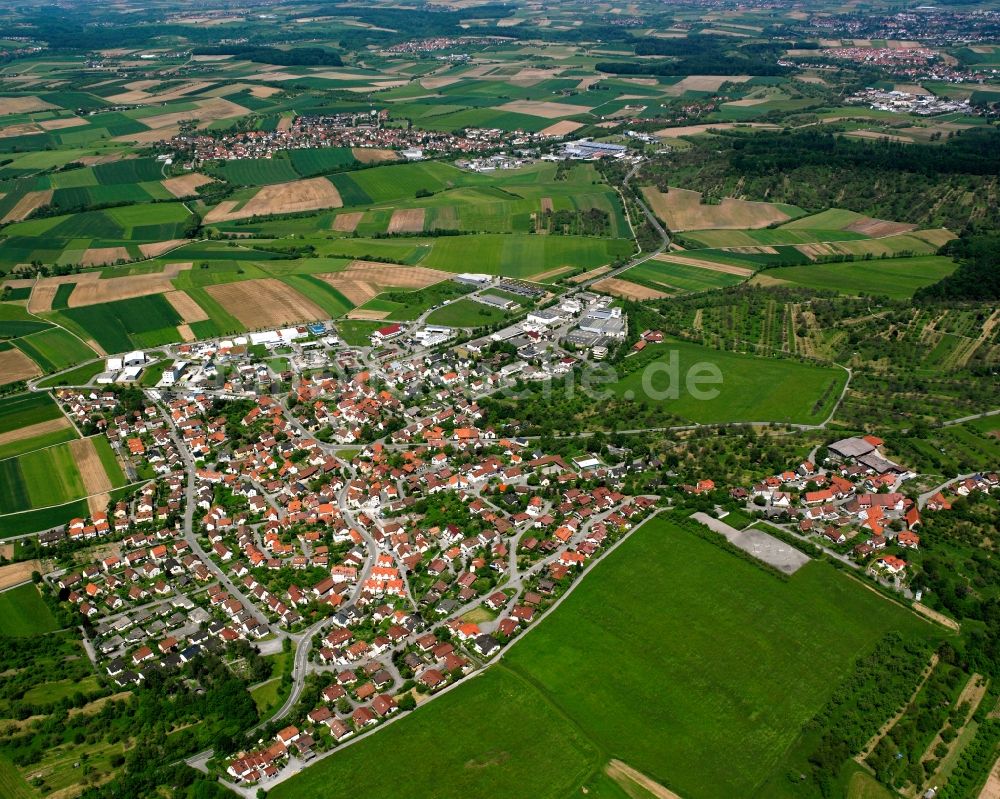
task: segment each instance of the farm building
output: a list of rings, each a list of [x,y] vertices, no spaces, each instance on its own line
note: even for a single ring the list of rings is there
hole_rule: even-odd
[[[373,346],[377,346],[388,340],[397,337],[403,333],[403,327],[399,324],[393,324],[378,329],[371,334],[371,341]]]
[[[461,273],[454,277],[455,282],[470,285],[483,286],[491,284],[494,279],[492,275],[476,273]]]

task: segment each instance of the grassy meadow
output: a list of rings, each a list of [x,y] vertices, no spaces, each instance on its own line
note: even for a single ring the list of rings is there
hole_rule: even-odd
[[[857,658],[867,654],[886,631],[898,630],[907,636],[934,636],[931,626],[823,564],[810,563],[786,582],[663,519],[648,523],[582,582],[561,607],[487,672],[371,738],[329,758],[268,792],[278,799],[382,797],[387,780],[398,797],[569,797],[594,784],[598,796],[622,796],[601,772],[611,758],[618,758],[688,799],[723,799],[753,795],[795,740],[799,729],[822,705]],[[380,781],[363,779],[375,757],[380,765]],[[718,768],[720,752],[725,752],[726,768]]]
[[[690,421],[706,424],[746,421],[817,424],[828,416],[844,385],[846,374],[842,369],[786,359],[767,358],[722,351],[691,343],[670,341],[650,348],[625,363],[635,369],[612,385],[615,393],[647,404],[660,402],[669,410]],[[720,383],[700,384],[701,391],[717,391],[717,395],[709,399],[699,399],[688,390],[685,380],[688,370],[701,364],[717,367],[722,379]],[[646,385],[658,393],[672,387],[672,377],[665,371],[672,353],[678,354],[680,383],[677,399],[656,399],[647,392]],[[652,362],[657,365],[647,372]]]

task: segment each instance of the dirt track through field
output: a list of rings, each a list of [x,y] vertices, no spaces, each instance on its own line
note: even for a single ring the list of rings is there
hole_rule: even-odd
[[[326,319],[328,314],[306,297],[275,278],[267,278],[242,281],[226,284],[207,286],[206,291],[249,330],[278,327],[288,324]]]
[[[0,445],[5,445],[11,443],[36,437],[70,427],[70,422],[65,416],[61,415],[58,418],[38,423],[0,434]]]
[[[654,260],[660,261],[666,263],[673,263],[681,265],[685,265],[744,277],[748,277],[753,274],[753,270],[747,268],[714,262],[703,261],[698,259],[671,255],[662,254],[654,257]]]
[[[593,285],[594,290],[633,301],[637,301],[662,298],[668,296],[665,292],[660,291],[635,283],[617,278],[607,278]]]
[[[54,192],[50,190],[27,192],[2,219],[2,223],[6,224],[10,222],[20,221],[28,217],[33,211],[50,203]]]
[[[611,271],[611,266],[602,266],[588,271],[569,279],[569,283],[578,284],[597,277]]]
[[[43,373],[39,366],[20,350],[15,348],[0,352],[0,381],[4,384],[16,382],[38,376]]]
[[[82,479],[85,491],[87,495],[106,493],[112,488],[112,484],[107,474],[91,439],[85,438],[69,442],[69,448]]]
[[[364,212],[349,212],[336,215],[334,219],[332,229],[338,232],[345,232],[349,233],[354,232],[364,215]]]
[[[229,201],[221,203],[203,218],[206,223],[229,221],[254,217],[342,207],[343,203],[335,186],[327,179],[321,177],[267,186],[262,187],[241,209],[235,210],[236,203]]]
[[[387,228],[387,233],[418,232],[422,231],[424,226],[425,208],[418,208],[416,209],[397,209],[393,213]]]
[[[620,760],[612,759],[605,768],[605,773],[631,795],[627,788],[626,784],[630,782],[657,799],[681,799],[680,795],[672,791]]]
[[[192,196],[196,194],[199,187],[213,182],[213,179],[205,175],[198,173],[191,173],[175,177],[161,181],[161,185],[174,196],[178,198],[182,198]]]
[[[356,306],[362,305],[379,294],[389,289],[417,290],[444,281],[454,276],[450,273],[418,266],[399,266],[377,262],[353,261],[346,269],[340,272],[316,275],[339,291]]]

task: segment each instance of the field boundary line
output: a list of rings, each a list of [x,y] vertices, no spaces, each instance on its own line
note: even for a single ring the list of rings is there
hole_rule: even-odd
[[[56,505],[52,505],[29,509],[0,515],[0,521],[12,517],[35,512],[46,510],[56,509],[64,506],[109,493],[110,492],[99,492],[91,494]],[[151,480],[139,480],[111,490],[116,491],[128,489],[144,485]],[[35,532],[13,537],[11,538],[31,536],[49,529],[55,529],[65,525],[57,525],[52,528],[47,528]]]
[[[16,455],[0,459],[0,463],[19,458],[23,456],[43,451],[66,444],[72,443],[67,441],[48,445],[41,447]],[[92,436],[84,436],[77,431],[78,435],[76,440],[92,439],[102,434],[97,433]],[[11,514],[3,514],[6,515],[13,515]],[[76,429],[74,424],[74,430]]]
[[[534,630],[543,619],[557,607],[581,582],[590,569],[601,562],[645,524],[657,516],[664,508],[658,507],[649,516],[623,535],[619,540],[585,567],[567,591],[504,650],[495,660],[487,661],[483,667],[452,683],[430,697],[417,708],[423,707],[440,697],[484,674],[497,665],[502,665],[505,670],[523,678],[507,664],[503,664],[503,659],[512,648]],[[334,748],[315,757],[308,765],[309,767],[371,736],[377,734],[391,724],[408,717],[413,711],[405,713],[396,713],[373,729],[355,736]],[[249,799],[255,796],[258,785],[242,786],[220,777],[218,781],[232,791]],[[286,768],[281,771],[276,779],[268,782],[266,787],[269,790],[302,772],[306,768],[290,769]],[[192,763],[202,757],[211,750],[205,750],[180,760],[196,768]],[[586,740],[596,747],[598,753],[603,751],[586,736]]]

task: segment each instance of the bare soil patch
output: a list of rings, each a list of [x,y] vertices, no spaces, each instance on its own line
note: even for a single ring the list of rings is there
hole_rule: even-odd
[[[562,120],[541,130],[541,134],[545,136],[558,137],[567,135],[582,127],[582,123],[577,122],[570,120]]]
[[[189,324],[182,324],[177,326],[178,333],[184,342],[191,342],[196,340],[196,337],[192,329]]]
[[[160,256],[169,251],[189,242],[187,239],[176,239],[159,242],[148,243],[139,245],[140,251],[144,258],[154,258]]]
[[[125,247],[105,247],[103,248],[89,248],[84,252],[80,262],[82,266],[111,265],[119,261],[128,261],[130,258],[128,251]]]
[[[327,179],[320,177],[262,187],[242,208],[234,211],[236,203],[228,201],[220,204],[205,216],[205,222],[221,222],[260,216],[342,207],[343,203],[335,186]]]
[[[166,291],[164,297],[178,313],[186,324],[194,322],[205,321],[209,318],[205,311],[197,303],[191,296],[182,291]]]
[[[543,213],[549,211],[553,211],[553,203],[552,198],[548,197],[544,197],[540,199],[540,209]]]
[[[571,266],[562,266],[533,275],[531,279],[536,282],[541,282],[573,270],[575,268]]]
[[[59,286],[65,283],[75,283],[76,287],[68,299],[68,307],[79,307],[173,291],[172,280],[180,271],[191,268],[191,263],[166,264],[162,272],[142,275],[128,275],[120,277],[101,279],[99,272],[43,278],[36,282],[28,305],[32,312],[50,310],[52,301]],[[124,248],[105,248],[113,252]],[[88,253],[101,251],[87,250]]]
[[[42,121],[38,123],[40,127],[47,131],[61,130],[75,127],[84,126],[89,124],[85,119],[74,116],[66,118],[49,120]]]
[[[249,329],[271,328],[294,323],[320,320],[327,317],[326,312],[291,287],[274,278],[256,279],[206,287],[206,291],[230,313]]]
[[[655,135],[662,138],[678,138],[684,136],[701,134],[714,130],[725,130],[740,127],[769,128],[776,128],[776,126],[763,123],[708,123],[666,128],[656,131]]]
[[[426,209],[422,208],[415,209],[397,209],[393,213],[387,228],[387,233],[414,232],[419,232],[423,230],[425,214]]]
[[[41,422],[4,433],[0,434],[0,445],[5,445],[10,443],[35,437],[59,430],[67,428],[71,426],[69,420],[61,414],[58,418]]]
[[[877,238],[909,232],[917,227],[913,224],[882,220],[864,216],[842,229],[863,234],[875,238]]]
[[[89,437],[75,440],[69,443],[69,448],[72,454],[76,465],[81,475],[85,491],[89,495],[106,493],[111,490],[112,485],[95,448],[93,442]]]
[[[569,279],[569,283],[577,284],[585,282],[611,271],[611,267],[606,265],[588,271]]]
[[[356,306],[362,305],[384,291],[390,289],[420,289],[452,278],[450,273],[418,266],[399,266],[377,262],[354,261],[344,271],[317,275],[339,291]]]
[[[278,87],[259,85],[255,85],[250,90],[250,94],[256,98],[261,99],[266,99],[282,91],[282,89]]]
[[[716,205],[703,204],[701,192],[672,188],[665,194],[651,187],[643,187],[643,193],[657,215],[674,231],[714,229],[736,229],[763,228],[775,222],[788,221],[790,217],[774,205],[764,202],[754,202],[726,198]]]
[[[192,196],[196,194],[199,187],[213,182],[213,179],[200,173],[195,172],[162,180],[161,185],[174,196],[180,198]]]
[[[0,383],[11,383],[31,378],[44,374],[40,367],[20,350],[15,348],[0,352]]]
[[[347,319],[377,321],[384,319],[389,315],[388,311],[367,310],[361,309],[355,309],[347,314]]]
[[[0,129],[0,138],[4,138],[35,134],[41,132],[40,127],[32,122],[27,123],[22,123],[6,126]]]
[[[685,265],[746,277],[750,276],[754,273],[752,269],[719,263],[703,261],[698,259],[672,255],[661,254],[655,257],[654,260]]]
[[[365,164],[390,162],[398,160],[398,155],[394,150],[375,148],[356,147],[352,149],[352,154],[357,161]]]
[[[41,571],[41,565],[39,560],[31,560],[11,564],[0,567],[0,590],[4,590],[29,581],[33,571]]]
[[[114,141],[123,143],[146,144],[154,144],[158,142],[170,139],[180,133],[180,126],[175,124],[165,127],[148,130],[133,134],[128,134],[116,137]]]
[[[345,232],[349,233],[354,231],[357,227],[364,215],[364,212],[349,212],[336,215],[332,225],[333,230],[339,232]]]
[[[594,284],[594,290],[626,299],[635,301],[664,298],[669,294],[633,282],[616,278],[608,278]]]
[[[50,188],[49,190],[27,192],[4,217],[2,221],[5,224],[11,222],[20,221],[28,217],[32,212],[41,207],[47,205],[51,202],[53,192]]]
[[[751,79],[750,75],[729,76],[693,75],[684,78],[677,83],[665,88],[665,93],[672,96],[679,96],[688,91],[717,91],[723,83],[744,83]]]
[[[29,96],[25,97],[0,97],[0,115],[5,115],[27,113],[55,109],[58,107],[48,103],[35,96]]]
[[[137,120],[149,128],[157,130],[175,125],[185,120],[198,119],[200,127],[204,127],[207,123],[222,119],[239,116],[249,113],[246,108],[224,98],[216,97],[195,102],[198,108],[191,110],[174,112],[152,116]]]
[[[606,774],[610,777],[630,796],[634,794],[628,789],[632,786],[638,786],[641,790],[658,799],[681,799],[680,795],[672,791],[620,760],[612,759],[605,768]]]
[[[567,104],[545,101],[517,100],[498,106],[498,110],[535,116],[547,119],[553,119],[587,113],[591,110],[589,106]]]

